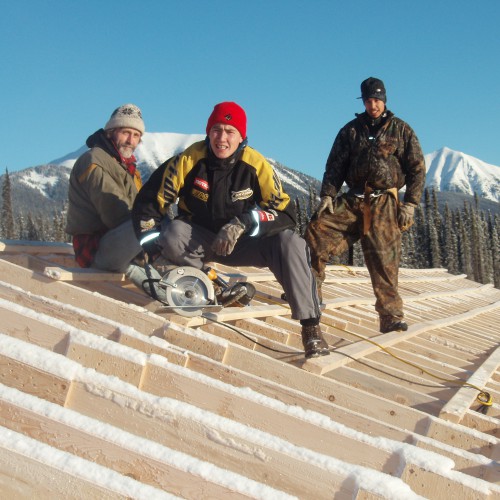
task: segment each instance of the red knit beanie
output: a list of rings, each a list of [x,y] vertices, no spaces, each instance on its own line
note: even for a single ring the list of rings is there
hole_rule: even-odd
[[[216,104],[208,120],[206,130],[207,135],[208,135],[212,126],[218,123],[228,124],[236,128],[240,133],[244,140],[246,137],[246,129],[247,121],[244,109],[234,102],[221,102],[223,103]]]

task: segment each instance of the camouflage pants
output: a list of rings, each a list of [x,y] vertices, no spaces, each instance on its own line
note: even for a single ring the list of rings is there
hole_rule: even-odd
[[[305,238],[310,248],[312,265],[315,272],[319,289],[325,278],[325,266],[329,263],[331,256],[339,255],[345,252],[351,245],[360,240],[366,265],[369,272],[376,300],[375,308],[381,318],[403,319],[403,303],[398,291],[398,275],[401,252],[401,234],[397,220],[397,200],[388,193],[370,200],[371,221],[367,234],[363,234],[364,199],[344,194],[337,202],[334,214],[323,212],[320,218],[313,218],[306,231]]]

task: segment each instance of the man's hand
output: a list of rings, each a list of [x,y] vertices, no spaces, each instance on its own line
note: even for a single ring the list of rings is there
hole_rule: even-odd
[[[151,263],[161,254],[162,249],[158,242],[160,233],[157,231],[150,231],[144,233],[141,237],[139,242],[142,248],[148,259],[148,262]]]
[[[319,207],[318,205],[317,214],[318,219],[324,211],[326,211],[332,214],[334,213],[334,201],[331,196],[327,195],[326,195],[322,197],[321,196]]]
[[[405,204],[403,203],[399,205],[398,214],[398,226],[402,232],[407,230],[413,225],[414,221],[414,214],[415,206],[410,204]]]
[[[245,225],[236,217],[235,217],[222,227],[219,231],[212,245],[212,249],[217,255],[226,256],[231,254],[238,240],[245,231]]]

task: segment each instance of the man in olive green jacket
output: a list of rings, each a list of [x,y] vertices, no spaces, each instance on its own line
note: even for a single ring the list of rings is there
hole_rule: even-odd
[[[160,275],[151,267],[147,268],[152,275],[148,276],[144,267],[133,261],[142,251],[134,232],[131,220],[131,210],[136,196],[142,185],[141,176],[136,167],[136,160],[133,154],[140,141],[145,129],[140,109],[133,104],[125,104],[115,110],[103,129],[99,129],[87,139],[86,144],[90,149],[80,156],[75,163],[70,176],[68,196],[69,200],[66,230],[72,236],[76,262],[82,267],[91,267],[109,271],[125,273],[132,282],[156,298],[161,291],[149,278],[159,279]]]

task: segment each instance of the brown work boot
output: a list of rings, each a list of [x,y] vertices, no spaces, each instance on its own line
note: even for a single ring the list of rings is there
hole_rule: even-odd
[[[406,322],[399,318],[395,318],[390,316],[380,316],[380,333],[388,333],[394,331],[400,332],[408,330],[408,326]]]
[[[313,325],[309,326],[302,326],[302,331],[301,331],[303,346],[304,346],[305,356],[306,359],[322,356],[329,355],[330,353],[327,342],[324,339],[319,325]]]

